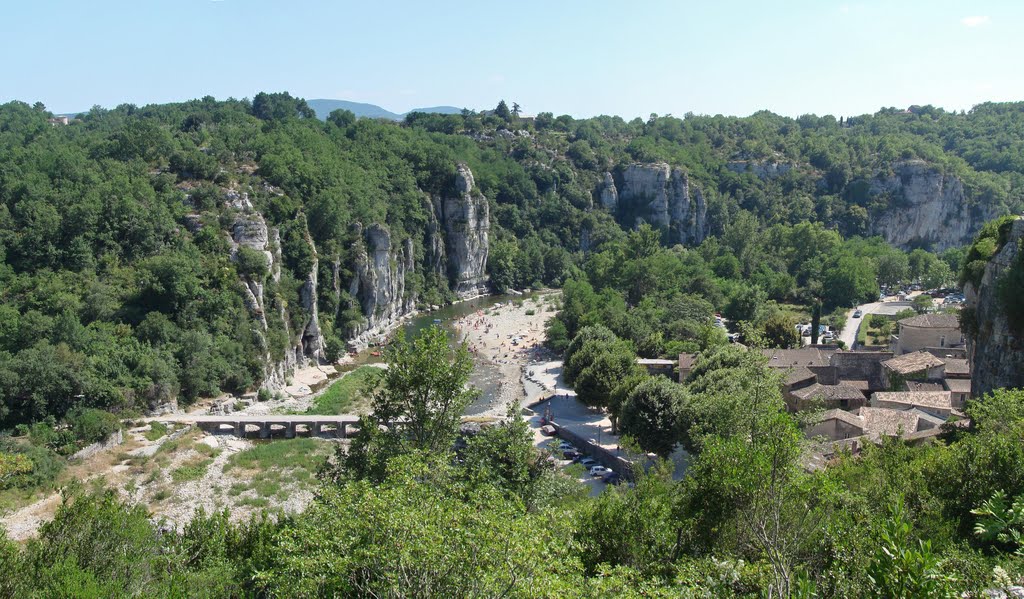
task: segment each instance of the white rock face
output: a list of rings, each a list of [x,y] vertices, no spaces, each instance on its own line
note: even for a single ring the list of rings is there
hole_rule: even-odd
[[[489,205],[487,199],[478,193],[474,193],[474,178],[468,166],[461,164],[457,167],[456,184],[457,197],[443,198],[439,203],[440,213],[438,220],[443,224],[448,272],[452,291],[462,298],[477,296],[488,292],[489,279],[485,272],[489,246]]]
[[[374,224],[366,229],[364,243],[357,251],[354,276],[348,287],[348,292],[358,303],[364,318],[363,322],[354,325],[348,333],[350,347],[360,350],[395,327],[404,317],[414,311],[415,298],[405,296],[406,275],[412,273],[414,267],[413,244],[410,238],[398,248],[393,248],[390,231],[384,225]]]
[[[993,208],[972,210],[968,205],[962,183],[958,177],[944,175],[940,169],[923,161],[914,160],[894,164],[892,174],[877,177],[870,182],[869,194],[874,195],[888,195],[889,208],[881,214],[872,215],[869,230],[870,234],[882,236],[890,244],[903,248],[924,247],[939,251],[968,244],[984,223],[998,215]]]
[[[314,263],[300,290],[300,299],[307,317],[297,344],[286,349],[284,359],[280,361],[273,360],[268,349],[266,354],[263,387],[273,391],[284,388],[294,369],[304,365],[310,360],[323,360],[325,356],[325,341],[320,328],[317,301],[317,256],[313,246]],[[255,210],[247,195],[231,190],[226,195],[226,205],[236,213],[230,229],[231,259],[237,260],[238,250],[243,247],[262,252],[267,262],[269,277],[276,282],[280,280],[281,272],[280,236],[277,229],[268,227],[262,214]],[[266,335],[268,328],[264,280],[243,276],[243,299],[247,308],[260,324],[258,333],[266,344]],[[289,317],[282,306],[280,314],[290,340],[291,335],[288,329]],[[312,247],[313,241],[307,236],[307,241]]]
[[[681,169],[673,168],[664,163],[650,164],[631,164],[621,172],[621,185],[608,187],[611,174],[607,174],[600,190],[601,201],[605,208],[616,204],[618,217],[629,219],[635,227],[645,222],[654,227],[668,230],[668,242],[688,245],[699,244],[707,235],[706,206],[701,189],[690,185],[687,174]]]
[[[611,172],[605,172],[603,180],[599,189],[599,199],[602,206],[606,209],[614,213],[618,207],[618,192]]]
[[[1013,223],[1006,243],[986,266],[980,285],[977,289],[969,281],[965,286],[966,309],[974,313],[973,319],[977,327],[976,335],[966,334],[967,346],[972,376],[972,394],[977,397],[996,389],[1005,387],[1012,388],[1024,387],[1024,339],[1015,336],[1011,330],[1005,314],[997,298],[997,282],[1002,274],[1012,265],[1019,253],[1020,243],[1024,236],[1024,220],[1018,219]]]

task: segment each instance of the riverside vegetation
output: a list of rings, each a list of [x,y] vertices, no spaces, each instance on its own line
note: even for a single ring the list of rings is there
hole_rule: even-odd
[[[973,428],[949,431],[943,443],[911,448],[894,439],[811,474],[801,468],[801,436],[795,418],[783,411],[777,378],[756,354],[728,346],[712,351],[696,366],[689,384],[640,382],[628,401],[642,414],[658,401],[641,402],[640,395],[674,400],[675,430],[694,455],[686,478],[673,483],[667,461],[639,477],[635,489],[611,488],[596,498],[586,498],[575,481],[558,472],[534,448],[526,422],[516,417],[482,431],[456,451],[459,415],[474,395],[464,386],[472,363],[465,347],[451,348],[444,333],[436,328],[411,342],[400,339],[388,350],[391,363],[352,449],[322,463],[317,497],[304,513],[232,524],[228,513],[200,513],[179,532],[151,520],[144,506],[121,502],[112,491],[69,494],[53,521],[22,548],[0,539],[1,591],[5,596],[390,596],[641,597],[715,596],[836,597],[953,597],[1008,585],[1022,576],[1019,505],[1024,491],[1024,391],[999,391],[967,407]],[[264,445],[275,463],[291,459],[284,443]],[[403,427],[384,427],[399,418]]]
[[[641,477],[636,487],[583,499],[573,482],[549,470],[518,417],[484,431],[452,455],[469,359],[436,333],[394,347],[369,414],[351,450],[323,464],[317,499],[305,513],[233,524],[226,513],[200,514],[181,530],[165,531],[140,507],[109,493],[77,492],[26,547],[0,542],[4,595],[399,595],[414,588],[426,595],[606,596],[647,595],[942,596],[1017,581],[1024,411],[1020,392],[1000,391],[968,407],[972,429],[949,432],[943,443],[914,449],[892,441],[812,475],[801,470],[798,422],[782,411],[777,382],[754,355],[731,349],[712,319],[719,310],[749,342],[782,347],[796,345],[792,306],[839,326],[842,308],[877,297],[879,286],[916,281],[939,287],[991,255],[989,227],[967,256],[961,248],[988,218],[1022,208],[1024,104],[984,104],[963,115],[924,107],[854,117],[657,117],[627,122],[611,116],[580,120],[543,113],[528,122],[501,104],[493,114],[408,115],[402,124],[359,119],[342,110],[319,122],[303,101],[284,93],[219,102],[209,98],[179,104],[91,110],[67,126],[51,127],[45,107],[14,102],[0,107],[0,425],[17,436],[0,438],[0,487],[26,491],[53,483],[67,455],[154,405],[270,387],[297,358],[331,360],[388,305],[398,314],[460,296],[458,258],[484,266],[494,290],[549,285],[563,288],[562,309],[548,327],[548,344],[566,355],[566,376],[643,448],[663,456],[679,442],[694,455],[687,477],[677,484],[661,466]],[[637,372],[634,357],[672,356],[680,351],[702,352],[687,385],[667,385]],[[898,217],[936,180],[943,190],[937,211],[960,228],[905,223]],[[467,210],[480,210],[475,227],[437,220],[436,204],[461,193]],[[465,242],[445,266],[441,229]],[[236,231],[258,223],[259,251],[237,241]],[[373,426],[409,417],[407,435]],[[201,460],[175,470],[183,480],[202,474]],[[291,456],[262,456],[291,466]]]

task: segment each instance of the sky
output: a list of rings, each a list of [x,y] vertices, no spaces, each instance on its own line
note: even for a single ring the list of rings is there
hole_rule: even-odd
[[[342,99],[376,104],[395,112],[441,104],[485,110],[502,99],[520,104],[524,113],[550,112],[585,117],[609,113],[627,118],[684,113],[746,115],[765,109],[788,116],[807,114],[854,115],[917,104],[962,110],[981,102],[1024,100],[1024,2],[928,0],[849,1],[815,0],[770,1],[680,0],[409,1],[245,0],[1,0],[0,31],[0,101],[42,102],[55,113],[84,111],[95,105],[163,103],[207,96],[250,98],[260,91],[287,91],[301,97]]]

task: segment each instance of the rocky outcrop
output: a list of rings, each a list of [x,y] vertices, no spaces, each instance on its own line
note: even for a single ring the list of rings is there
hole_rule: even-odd
[[[394,248],[390,231],[383,225],[373,224],[363,232],[357,227],[357,234],[361,239],[355,250],[354,274],[347,291],[357,304],[363,316],[362,321],[351,324],[348,333],[350,348],[360,350],[391,330],[406,316],[415,310],[415,298],[406,296],[406,277],[412,273],[415,267],[413,242],[409,238]]]
[[[709,234],[706,219],[706,204],[701,190],[696,186],[690,184],[687,174],[680,168],[672,168],[666,163],[650,164],[632,164],[623,169],[617,179],[607,173],[599,189],[599,195],[602,205],[615,212],[620,222],[626,225],[637,226],[644,223],[667,231],[667,241],[674,244],[697,245]]]
[[[266,349],[263,387],[273,390],[283,389],[295,368],[305,365],[310,360],[322,361],[325,357],[325,340],[320,328],[317,301],[317,276],[318,268],[316,252],[313,247],[313,264],[300,289],[300,299],[306,320],[295,344],[286,348],[283,360],[273,360],[267,342],[268,323],[266,313],[265,278],[248,275],[242,275],[243,299],[247,308],[259,324],[259,334]],[[262,214],[255,210],[247,194],[231,190],[226,193],[226,205],[235,215],[230,227],[231,259],[237,261],[240,248],[248,248],[262,253],[267,263],[267,275],[275,282],[280,281],[281,271],[280,235],[277,229],[268,227]],[[292,339],[288,326],[290,320],[282,304],[279,315],[284,325],[287,338]],[[313,246],[313,240],[306,234],[306,242]]]
[[[885,211],[870,215],[869,234],[882,236],[889,243],[900,248],[923,247],[939,251],[968,244],[983,224],[998,215],[993,207],[969,206],[962,182],[958,177],[944,174],[941,169],[923,161],[916,160],[897,163],[892,167],[892,172],[878,176],[868,182],[868,194],[873,197],[887,196]]]
[[[435,218],[441,223],[445,236],[445,251],[448,275],[452,291],[462,299],[487,293],[489,289],[489,280],[486,274],[486,267],[489,245],[489,201],[474,189],[474,179],[469,167],[461,163],[457,169],[454,196],[441,199],[435,202]]]
[[[602,182],[600,185],[598,193],[600,203],[605,209],[615,213],[618,208],[618,192],[611,172],[605,172]]]
[[[1018,219],[1012,223],[1005,243],[1000,250],[986,265],[980,284],[976,287],[969,281],[965,286],[965,306],[964,319],[968,325],[966,330],[968,357],[971,366],[973,395],[980,396],[995,389],[1006,387],[1017,388],[1024,387],[1024,340],[1013,333],[997,295],[997,285],[1000,278],[1019,256],[1021,242],[1024,237],[1024,220]]]

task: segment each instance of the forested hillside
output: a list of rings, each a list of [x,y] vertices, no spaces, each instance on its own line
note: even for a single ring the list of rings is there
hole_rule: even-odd
[[[353,340],[364,339],[418,306],[443,303],[484,289],[565,284],[570,278],[608,289],[608,298],[635,312],[658,286],[673,280],[674,292],[701,297],[700,318],[723,308],[742,320],[764,299],[801,304],[850,305],[907,270],[899,255],[879,240],[857,239],[876,233],[904,248],[944,249],[963,245],[987,217],[1021,209],[1024,104],[990,104],[960,115],[926,107],[843,119],[807,116],[794,120],[762,112],[747,118],[688,116],[626,121],[612,116],[581,120],[545,113],[524,121],[502,104],[491,114],[410,114],[403,123],[374,121],[336,110],[322,123],[305,102],[285,94],[260,94],[252,101],[202,99],[179,104],[92,110],[65,126],[51,124],[44,106],[13,102],[0,110],[0,428],[63,415],[80,404],[116,411],[142,410],[168,401],[277,385],[302,360],[332,360]],[[644,318],[645,355],[668,353],[700,333]],[[908,202],[936,202],[942,222],[902,222]],[[654,231],[633,250],[624,233],[646,221]],[[640,279],[621,271],[616,252],[634,252]],[[916,275],[950,278],[930,253]],[[942,263],[957,271],[960,254],[950,249]],[[649,281],[658,268],[671,269],[676,277]]]

